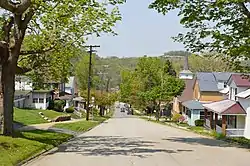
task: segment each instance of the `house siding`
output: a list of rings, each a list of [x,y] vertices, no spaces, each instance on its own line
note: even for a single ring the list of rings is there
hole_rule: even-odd
[[[237,120],[236,127],[240,129],[244,129],[245,127],[245,116],[243,115],[239,115],[235,117],[237,117]]]
[[[193,79],[193,74],[189,73],[180,73],[179,76],[180,79]]]
[[[199,85],[198,86],[198,81],[196,80],[195,82],[193,94],[193,98],[199,100],[200,96]]]
[[[175,97],[173,103],[173,113],[180,113],[180,104],[177,97]]]
[[[32,107],[38,109],[45,109],[43,110],[47,109],[47,108],[49,104],[49,102],[46,102],[46,98],[51,97],[52,97],[52,95],[48,93],[33,93],[32,97],[32,101],[31,101],[32,103]],[[33,103],[33,99],[35,98],[39,98],[37,99],[41,98],[43,99],[43,103]]]
[[[187,115],[188,119],[188,124],[191,126],[195,126],[195,121],[199,119],[200,119],[200,111],[202,110],[191,110],[191,117],[190,119]]]
[[[221,93],[217,92],[201,92],[200,102],[201,101],[219,101],[224,99],[223,95]]]

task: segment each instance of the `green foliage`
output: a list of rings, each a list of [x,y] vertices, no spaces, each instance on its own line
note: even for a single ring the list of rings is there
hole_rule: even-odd
[[[174,70],[170,61],[162,58],[152,57],[141,57],[134,71],[124,70],[122,73],[122,82],[120,86],[120,93],[122,101],[131,103],[131,104],[145,108],[146,106],[153,105],[157,106],[161,101],[167,101],[165,102],[171,101],[173,97],[179,94],[183,91],[184,87],[184,82],[181,80],[175,77],[176,73]]]
[[[73,113],[74,111],[74,107],[70,107],[66,109],[66,112],[69,113]]]
[[[63,109],[65,105],[65,101],[63,100],[54,100],[54,110],[59,112],[63,112],[65,110]]]
[[[18,165],[19,162],[29,158],[30,157],[45,150],[48,150],[59,145],[64,142],[73,137],[73,136],[67,134],[57,133],[47,131],[37,130],[32,130],[34,131],[29,131],[25,132],[17,133],[17,137],[13,138],[14,137],[8,137],[0,135],[0,152],[1,150],[0,161],[1,165],[8,166]]]
[[[182,116],[181,114],[177,114],[177,113],[173,115],[172,120],[172,121],[176,122],[180,122],[179,121]]]
[[[82,48],[83,44],[87,41],[89,35],[95,35],[99,36],[103,33],[110,33],[116,35],[115,31],[113,29],[116,23],[122,19],[118,8],[120,4],[124,3],[124,0],[110,0],[103,2],[92,0],[66,0],[44,1],[36,0],[31,3],[26,11],[19,13],[22,18],[30,17],[30,21],[28,18],[27,26],[22,22],[24,26],[18,28],[26,28],[29,30],[23,29],[27,32],[22,43],[21,52],[19,56],[18,65],[32,70],[27,74],[32,77],[36,81],[60,81],[66,79],[69,74],[72,74],[72,65],[71,60],[80,55],[85,48]],[[1,8],[0,25],[2,25],[13,15],[8,12],[9,8],[2,4]],[[1,38],[0,40],[3,40],[3,30],[1,29],[0,34]],[[11,41],[14,40],[14,35],[10,34]]]
[[[76,74],[79,87],[80,90],[83,91],[87,90],[88,85],[88,81],[89,65],[89,55],[85,54],[82,58],[76,65],[75,72]],[[95,74],[94,77],[92,76],[92,82],[91,85],[92,88],[95,87],[95,86],[98,81],[97,82],[98,76],[97,78]],[[95,54],[92,55],[92,59],[91,61],[93,66],[92,68],[91,75],[92,75],[95,67]]]
[[[249,59],[250,51],[249,47],[250,23],[250,16],[248,6],[250,1],[235,0],[225,1],[189,0],[185,1],[175,0],[155,0],[149,7],[156,10],[164,15],[173,10],[178,9],[178,14],[181,18],[180,22],[184,27],[190,30],[186,33],[181,33],[176,37],[174,39],[185,44],[187,48],[193,52],[200,52],[202,51],[211,52],[215,51],[219,53],[222,53],[227,56],[220,56],[233,62],[236,69],[240,69],[244,71],[246,68],[239,63],[239,58],[241,57]]]
[[[195,120],[195,126],[204,126],[204,120],[202,119],[197,119],[199,120]]]

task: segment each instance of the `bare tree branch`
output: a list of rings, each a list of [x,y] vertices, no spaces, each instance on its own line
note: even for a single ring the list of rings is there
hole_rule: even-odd
[[[250,19],[250,12],[246,6],[244,2],[240,2],[242,3],[239,3],[239,5],[242,9],[243,13]]]
[[[31,0],[21,0],[21,2],[17,3],[12,2],[9,0],[0,0],[0,7],[11,12],[15,14],[19,14],[18,15],[23,13],[29,8],[31,4]]]

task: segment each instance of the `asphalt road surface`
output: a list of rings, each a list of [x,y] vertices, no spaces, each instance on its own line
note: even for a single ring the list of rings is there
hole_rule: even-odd
[[[230,147],[227,143],[200,136],[196,134],[162,125],[136,118],[126,113],[120,112],[120,108],[117,108],[113,118],[67,143],[65,145],[61,145],[57,151],[48,154],[40,157],[27,164],[29,166],[112,166],[250,166],[250,152],[247,150],[234,147]]]

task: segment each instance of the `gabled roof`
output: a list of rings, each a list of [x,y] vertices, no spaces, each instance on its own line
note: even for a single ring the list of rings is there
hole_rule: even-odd
[[[189,70],[183,70],[178,73],[182,74],[194,74]]]
[[[235,82],[235,83],[237,87],[250,87],[250,83],[249,78],[248,78],[243,74],[237,73],[239,74],[232,74],[228,81],[229,84],[232,80]]]
[[[231,100],[226,99],[228,100],[223,100],[219,101],[206,104],[203,104],[204,108],[208,109],[220,115],[236,115],[234,114],[242,115],[246,114],[245,110],[242,107],[238,102]]]
[[[226,81],[230,78],[231,74],[232,74],[234,73],[226,72],[213,72],[214,76],[217,81],[219,81],[228,82]]]
[[[250,95],[250,89],[248,89],[246,90],[241,92],[236,95],[236,97],[243,98],[248,98]]]
[[[194,110],[201,110],[205,108],[203,106],[199,101],[195,100],[188,100],[190,101],[186,101],[181,104],[189,109]]]
[[[205,92],[218,92],[219,90],[217,84],[217,82],[214,75],[212,74],[214,73],[208,72],[198,72],[197,75],[197,79],[201,93],[202,91]]]
[[[178,95],[178,99],[181,103],[182,102],[193,99],[193,88],[195,80],[193,79],[186,79],[184,80],[185,84],[185,88],[181,95],[179,97]]]

